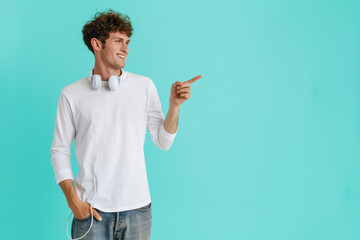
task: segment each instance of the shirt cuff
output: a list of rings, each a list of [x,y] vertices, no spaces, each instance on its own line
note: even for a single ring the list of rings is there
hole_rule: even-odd
[[[63,174],[65,175],[61,176],[57,179],[56,178],[56,182],[58,185],[63,181],[69,179],[73,180],[74,181],[75,179],[73,174],[67,173],[69,174]]]
[[[176,133],[171,134],[166,131],[164,127],[164,124],[161,124],[160,128],[159,132],[160,131],[161,136],[162,136],[167,139],[172,140],[174,139],[178,131],[174,132]]]

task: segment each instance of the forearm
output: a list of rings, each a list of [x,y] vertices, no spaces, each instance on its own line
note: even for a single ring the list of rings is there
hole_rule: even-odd
[[[176,133],[178,124],[179,117],[179,113],[180,105],[176,106],[170,105],[169,108],[166,118],[164,122],[164,128],[168,133],[172,134]]]
[[[63,191],[68,203],[68,206],[72,209],[80,200],[76,193],[76,191],[74,185],[74,181],[70,179],[67,179],[59,183],[60,186],[62,190]]]

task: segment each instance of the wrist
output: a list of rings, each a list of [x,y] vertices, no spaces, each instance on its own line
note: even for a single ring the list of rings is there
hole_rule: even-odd
[[[68,205],[71,209],[72,208],[77,205],[81,202],[80,198],[77,196],[76,192],[73,192],[67,199]]]
[[[180,104],[170,103],[169,105],[169,109],[172,110],[179,110],[180,108]]]

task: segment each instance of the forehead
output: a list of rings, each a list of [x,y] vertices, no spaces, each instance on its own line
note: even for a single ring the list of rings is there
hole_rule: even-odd
[[[127,40],[129,40],[129,38],[126,33],[122,32],[115,32],[117,33],[113,32],[110,32],[110,36],[109,37],[110,39],[121,38]]]

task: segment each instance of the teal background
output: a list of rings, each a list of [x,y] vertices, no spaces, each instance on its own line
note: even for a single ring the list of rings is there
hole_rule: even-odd
[[[111,8],[130,16],[134,29],[125,70],[151,77],[156,85],[166,117],[171,84],[177,81],[185,81],[199,74],[204,76],[192,85],[192,98],[181,106],[178,133],[173,145],[169,151],[162,151],[155,146],[147,132],[145,153],[153,210],[152,240],[198,239],[295,240],[351,240],[360,239],[360,176],[359,82],[360,76],[360,2],[355,0],[309,1],[262,0],[184,1],[92,1],[46,1],[0,0],[1,85],[0,92],[1,136],[0,193],[2,239],[67,239],[65,229],[70,210],[61,189],[56,183],[50,159],[50,151],[54,130],[57,102],[62,88],[88,75],[94,64],[93,56],[82,41],[81,28],[97,12]],[[72,159],[74,174],[78,171],[74,149],[72,145]]]

